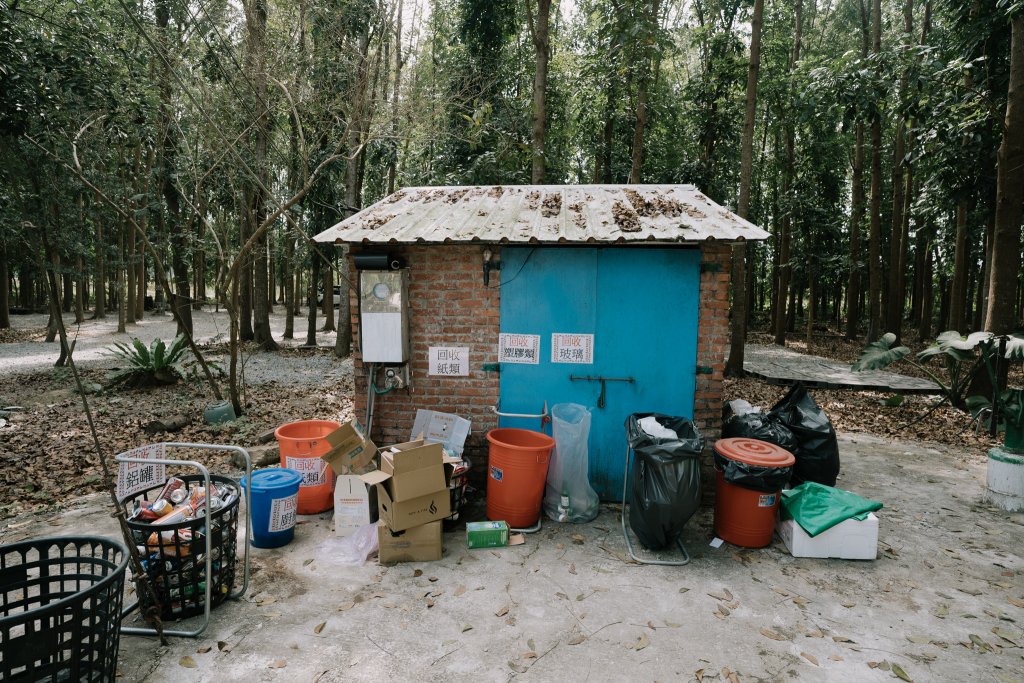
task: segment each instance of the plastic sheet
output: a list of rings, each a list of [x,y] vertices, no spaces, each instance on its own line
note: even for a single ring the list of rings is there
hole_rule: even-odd
[[[318,557],[327,564],[339,566],[361,566],[371,557],[377,554],[379,548],[377,523],[362,526],[349,536],[328,538],[319,547]]]
[[[805,481],[811,481],[834,487],[840,468],[840,459],[836,432],[826,414],[816,403],[803,386],[797,384],[771,410],[768,415],[791,431],[796,441],[796,447],[791,451],[796,459],[790,484],[795,486]]]
[[[652,550],[663,549],[675,543],[681,535],[686,523],[699,506],[701,486],[699,457],[704,448],[704,439],[690,419],[651,413],[638,413],[630,416],[626,421],[627,439],[634,453],[632,466],[629,514],[630,526],[643,546]],[[639,421],[650,416],[655,417],[661,426],[675,432],[678,438],[658,438],[647,433],[639,426]]]
[[[723,423],[722,438],[751,438],[773,444],[795,454],[797,446],[796,438],[792,431],[775,417],[759,412],[748,412],[744,414],[734,414]]]
[[[552,406],[552,430],[556,445],[552,452],[546,481],[543,508],[546,515],[552,520],[579,523],[592,521],[599,514],[599,497],[589,483],[589,458],[588,445],[591,417],[589,410],[580,404],[561,403]],[[564,493],[568,499],[567,510],[562,511],[561,500]]]
[[[784,491],[781,503],[781,515],[783,519],[794,519],[809,536],[813,537],[846,520],[853,518],[862,519],[870,512],[877,511],[883,507],[882,503],[864,498],[854,493],[812,482],[806,482],[790,490]]]

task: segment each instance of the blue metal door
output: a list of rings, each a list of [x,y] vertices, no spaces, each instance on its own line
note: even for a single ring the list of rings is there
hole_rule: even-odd
[[[654,412],[693,417],[696,364],[700,255],[697,249],[601,248],[553,247],[502,248],[500,331],[508,334],[540,335],[538,364],[502,363],[500,384],[501,412],[539,413],[543,403],[577,402],[592,409],[589,455],[591,482],[603,500],[620,500],[626,443],[624,421],[633,412]],[[553,334],[593,335],[592,363],[552,362]],[[537,429],[537,421],[503,417],[501,425]]]

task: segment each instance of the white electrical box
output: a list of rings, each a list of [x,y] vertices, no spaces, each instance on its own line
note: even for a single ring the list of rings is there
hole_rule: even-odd
[[[362,361],[368,363],[408,363],[410,355],[408,324],[408,269],[386,271],[360,270],[360,308]]]

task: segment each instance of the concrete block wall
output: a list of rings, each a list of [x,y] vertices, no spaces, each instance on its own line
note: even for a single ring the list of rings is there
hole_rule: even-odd
[[[407,440],[418,407],[456,413],[472,421],[472,432],[465,451],[474,463],[471,480],[478,486],[485,486],[487,445],[485,433],[498,425],[491,408],[499,399],[499,373],[484,371],[483,365],[497,362],[500,306],[500,271],[491,271],[489,287],[482,285],[482,245],[432,245],[387,248],[388,253],[403,256],[410,271],[410,336],[412,352],[412,379],[410,388],[393,391],[376,399],[372,435],[378,446]],[[705,483],[714,481],[710,447],[720,434],[724,365],[729,344],[729,287],[730,245],[712,241],[702,244],[697,365],[711,368],[713,373],[696,375],[694,421],[709,442],[702,466]],[[428,377],[428,346],[468,346],[471,352],[469,377]],[[359,293],[351,291],[355,364],[355,411],[361,422],[366,414],[367,376],[359,355]],[[491,247],[496,259],[500,259],[500,247]],[[706,494],[714,486],[704,486]]]

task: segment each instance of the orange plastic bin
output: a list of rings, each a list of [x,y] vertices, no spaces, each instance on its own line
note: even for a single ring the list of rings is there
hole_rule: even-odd
[[[786,481],[796,459],[790,452],[767,442],[746,438],[728,438],[717,441],[714,447],[716,454],[716,489],[714,519],[714,528],[717,536],[737,546],[755,548],[765,547],[771,543],[782,486],[775,490],[766,491],[747,487],[726,481],[722,467],[717,460],[721,458],[750,466],[750,470],[761,475],[760,479]]]
[[[302,477],[298,495],[297,514],[317,514],[333,508],[333,494],[336,477],[332,469],[320,456],[326,454],[331,447],[324,437],[340,427],[340,423],[332,421],[310,420],[288,423],[277,428],[275,435],[279,444],[281,466],[298,472]]]
[[[542,500],[551,450],[555,444],[554,438],[540,432],[514,428],[500,428],[489,431],[486,437],[489,442],[489,462],[487,484],[486,511],[488,519],[496,521],[504,520],[512,528],[527,528],[536,524],[540,516]]]

